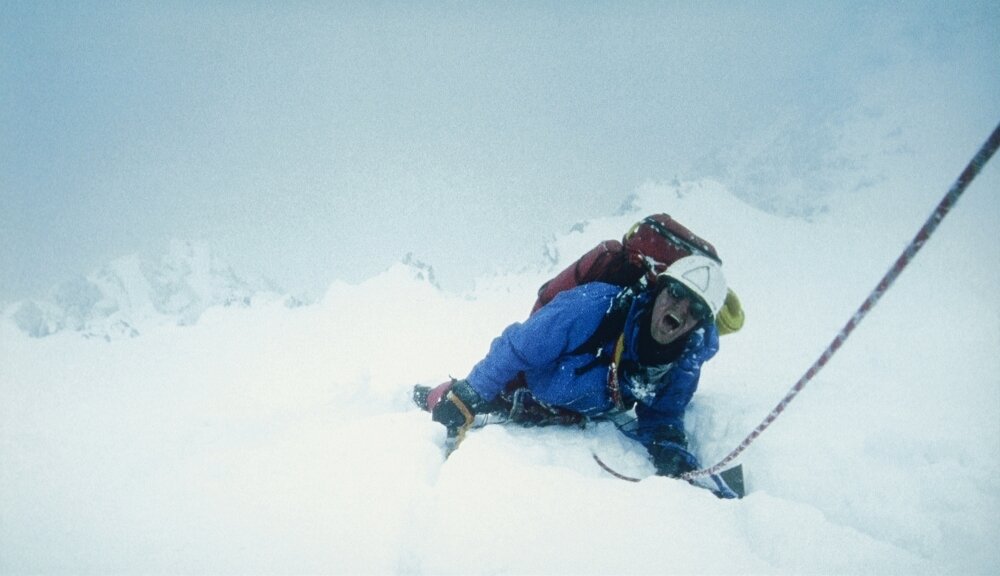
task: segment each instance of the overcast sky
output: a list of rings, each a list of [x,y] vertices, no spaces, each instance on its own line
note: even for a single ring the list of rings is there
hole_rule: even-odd
[[[204,240],[241,272],[266,274],[289,290],[318,296],[334,278],[357,281],[376,273],[409,252],[435,266],[446,287],[462,289],[465,277],[541,261],[543,241],[580,220],[612,212],[642,182],[717,177],[753,203],[807,213],[833,194],[871,188],[893,177],[873,156],[891,151],[908,174],[945,167],[940,180],[950,182],[1000,119],[1000,10],[996,2],[568,2],[0,2],[0,301],[42,294],[48,287],[128,253],[164,251],[170,238]]]

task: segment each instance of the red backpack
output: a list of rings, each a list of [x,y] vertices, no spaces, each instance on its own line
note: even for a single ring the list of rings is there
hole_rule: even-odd
[[[722,264],[714,247],[666,214],[654,214],[647,217],[634,225],[624,236],[621,242],[614,240],[603,241],[553,278],[546,282],[539,288],[538,297],[532,309],[532,314],[552,300],[560,292],[589,282],[600,281],[625,287],[635,284],[645,275],[649,282],[674,262],[683,257],[694,254],[706,256]]]

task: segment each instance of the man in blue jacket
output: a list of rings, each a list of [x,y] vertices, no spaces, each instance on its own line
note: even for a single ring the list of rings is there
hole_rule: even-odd
[[[659,475],[676,476],[698,468],[697,458],[688,451],[683,414],[697,387],[702,364],[714,356],[719,346],[719,332],[713,320],[725,303],[728,288],[718,262],[696,254],[679,259],[660,274],[648,289],[642,291],[597,282],[566,290],[526,320],[509,326],[494,340],[488,353],[465,378],[427,399],[426,406],[434,420],[446,426],[450,442],[457,445],[478,414],[493,412],[496,400],[512,380],[526,385],[534,401],[547,408],[593,418],[635,408],[635,421],[623,431],[647,447]]]

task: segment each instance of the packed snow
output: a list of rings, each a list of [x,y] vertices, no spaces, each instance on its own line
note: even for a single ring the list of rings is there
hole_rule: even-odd
[[[474,430],[447,461],[442,450],[444,430],[409,402],[410,387],[466,375],[506,324],[526,318],[539,284],[602,239],[618,237],[645,213],[667,212],[714,243],[749,316],[743,331],[723,337],[721,353],[706,366],[687,420],[693,447],[707,466],[727,454],[773,407],[840,329],[923,222],[942,189],[846,196],[810,220],[774,216],[744,204],[716,181],[643,185],[620,214],[598,217],[554,238],[547,250],[553,267],[480,277],[470,293],[452,294],[434,285],[426,267],[409,259],[360,284],[334,283],[319,302],[291,308],[282,297],[254,297],[249,305],[207,307],[192,325],[160,322],[119,338],[87,338],[71,329],[37,339],[6,318],[0,339],[0,573],[342,573],[346,574],[995,573],[1000,567],[1000,322],[994,300],[1000,276],[994,235],[999,217],[991,190],[973,187],[925,249],[829,365],[742,458],[750,494],[740,501],[725,501],[681,481],[655,477],[644,451],[607,423],[578,427],[523,428],[498,423]],[[593,463],[592,451],[621,473],[646,478],[637,484],[617,480]]]

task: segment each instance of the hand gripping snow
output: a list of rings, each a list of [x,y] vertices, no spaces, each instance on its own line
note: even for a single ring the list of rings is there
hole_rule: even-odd
[[[914,238],[874,289],[821,355],[760,424],[733,450],[714,466],[684,474],[679,477],[687,480],[718,474],[758,438],[774,421],[807,384],[827,363],[857,326],[891,286],[934,232],[965,190],[1000,146],[1000,126],[999,124],[952,186]]]

